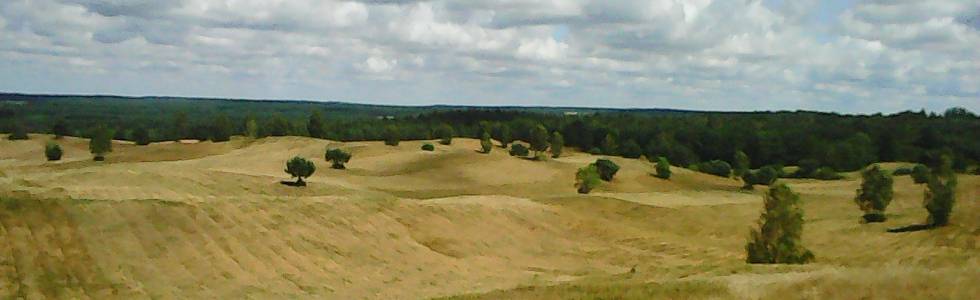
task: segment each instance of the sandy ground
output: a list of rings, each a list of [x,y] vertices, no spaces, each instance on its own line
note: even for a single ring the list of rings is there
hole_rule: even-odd
[[[671,181],[650,176],[654,166],[647,161],[613,158],[622,168],[616,179],[587,196],[574,193],[574,171],[598,157],[572,151],[561,158],[535,161],[510,157],[498,146],[489,154],[478,153],[479,141],[457,138],[451,146],[438,145],[433,153],[418,150],[423,141],[407,141],[394,148],[378,142],[343,143],[295,137],[248,140],[238,138],[226,143],[165,143],[142,146],[116,142],[107,162],[92,162],[84,139],[68,138],[58,141],[66,151],[62,162],[45,162],[42,149],[49,136],[33,135],[29,141],[0,141],[0,274],[0,298],[259,298],[414,299],[463,295],[475,298],[586,298],[601,295],[620,298],[773,298],[793,294],[798,298],[973,298],[980,293],[980,213],[980,177],[961,175],[958,199],[950,227],[895,235],[883,232],[887,228],[923,222],[927,213],[921,207],[923,188],[906,177],[896,178],[896,195],[884,224],[859,224],[860,212],[851,200],[859,182],[852,179],[837,181],[789,180],[791,187],[802,195],[807,221],[803,242],[816,253],[817,262],[801,266],[745,265],[743,249],[748,230],[758,220],[763,190],[742,192],[738,181],[675,168]],[[312,159],[319,167],[306,188],[283,187],[285,160],[297,155]],[[332,170],[322,156],[327,147],[341,147],[354,153],[347,170]]]

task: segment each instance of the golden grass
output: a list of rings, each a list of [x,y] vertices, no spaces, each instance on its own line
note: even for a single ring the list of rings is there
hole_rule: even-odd
[[[970,299],[980,294],[980,219],[976,199],[980,199],[980,176],[961,175],[951,225],[933,230],[896,234],[885,233],[884,229],[923,222],[927,214],[921,207],[923,188],[906,177],[895,178],[895,197],[885,223],[860,224],[861,213],[851,199],[860,182],[853,179],[838,181],[786,180],[802,196],[805,212],[804,244],[815,253],[817,261],[808,265],[774,266],[744,264],[744,246],[748,231],[758,218],[763,190],[739,192],[740,182],[675,168],[671,181],[650,177],[654,165],[644,161],[613,158],[623,168],[614,180],[589,195],[578,195],[572,185],[574,171],[597,157],[572,151],[560,158],[537,162],[513,158],[497,147],[490,155],[478,153],[479,140],[459,139],[430,153],[419,150],[422,141],[409,141],[390,148],[379,142],[343,143],[296,137],[190,144],[117,145],[104,164],[90,161],[85,140],[69,138],[60,141],[67,151],[63,162],[47,162],[42,158],[45,136],[33,135],[29,141],[0,141],[0,297],[47,298],[389,298],[532,299],[543,298],[612,299],[799,298],[803,299],[908,298]],[[281,186],[284,161],[297,154],[314,160],[320,166],[305,189]],[[322,156],[326,146],[347,148],[355,155],[345,171],[329,169]]]

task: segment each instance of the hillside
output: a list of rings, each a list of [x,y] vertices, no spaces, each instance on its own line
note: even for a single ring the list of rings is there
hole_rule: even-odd
[[[498,146],[488,155],[477,152],[479,140],[455,139],[451,146],[437,145],[434,152],[419,151],[422,141],[409,141],[392,148],[379,142],[337,142],[312,138],[284,137],[189,144],[156,143],[144,147],[116,141],[106,163],[92,162],[85,139],[66,138],[60,142],[66,151],[62,162],[45,162],[42,147],[51,136],[33,134],[28,141],[0,141],[0,296],[34,298],[350,298],[409,299],[443,297],[500,299],[505,298],[611,297],[640,298],[784,298],[788,291],[802,298],[971,298],[980,293],[980,210],[980,176],[961,175],[951,225],[940,229],[898,234],[885,233],[885,228],[921,223],[927,215],[921,204],[923,188],[906,177],[896,177],[895,197],[884,224],[859,224],[860,212],[851,200],[860,181],[849,179],[838,181],[787,180],[803,198],[806,221],[803,242],[817,255],[816,263],[796,266],[745,265],[743,245],[761,210],[763,190],[740,192],[741,182],[676,168],[669,182],[649,175],[654,165],[642,160],[611,158],[623,167],[614,180],[586,196],[574,192],[574,171],[597,157],[569,150],[566,156],[541,162],[511,157]],[[284,162],[296,154],[313,160],[318,168],[305,189],[282,186]],[[327,146],[344,148],[354,153],[347,170],[330,170],[322,155]]]

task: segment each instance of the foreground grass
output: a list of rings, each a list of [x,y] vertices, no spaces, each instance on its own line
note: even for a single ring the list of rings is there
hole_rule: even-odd
[[[696,281],[683,281],[679,282],[659,283],[617,283],[613,282],[601,284],[568,283],[550,286],[528,286],[507,290],[496,291],[482,294],[477,294],[449,297],[441,299],[467,300],[476,299],[703,299],[730,298],[734,297],[725,285],[716,282]]]

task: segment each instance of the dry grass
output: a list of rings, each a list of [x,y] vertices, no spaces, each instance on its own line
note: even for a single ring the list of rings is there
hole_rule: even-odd
[[[69,138],[60,141],[66,150],[64,162],[44,162],[43,147],[46,136],[32,135],[32,140],[0,142],[0,297],[49,298],[403,298],[458,297],[464,299],[573,298],[577,299],[720,298],[950,298],[971,299],[980,294],[980,218],[976,200],[980,198],[980,176],[961,176],[951,225],[934,230],[896,234],[884,233],[886,228],[924,222],[927,213],[921,207],[923,187],[902,176],[895,180],[895,197],[884,224],[860,224],[860,212],[851,200],[859,183],[852,179],[839,181],[787,180],[803,196],[806,220],[804,243],[818,256],[815,263],[798,266],[746,265],[743,248],[748,230],[759,216],[762,190],[741,192],[737,181],[674,168],[674,176],[669,182],[649,175],[654,165],[643,161],[613,158],[622,168],[616,179],[589,195],[578,195],[572,185],[574,170],[597,157],[571,151],[561,158],[537,162],[510,157],[498,148],[489,155],[477,153],[480,141],[456,138],[451,146],[438,145],[435,152],[422,152],[418,140],[387,148],[379,142],[342,143],[293,137],[192,144],[117,145],[106,163],[91,162],[85,140]],[[285,160],[297,154],[312,159],[320,166],[305,189],[280,186]],[[346,171],[328,169],[322,155],[326,146],[346,148],[355,154]]]

